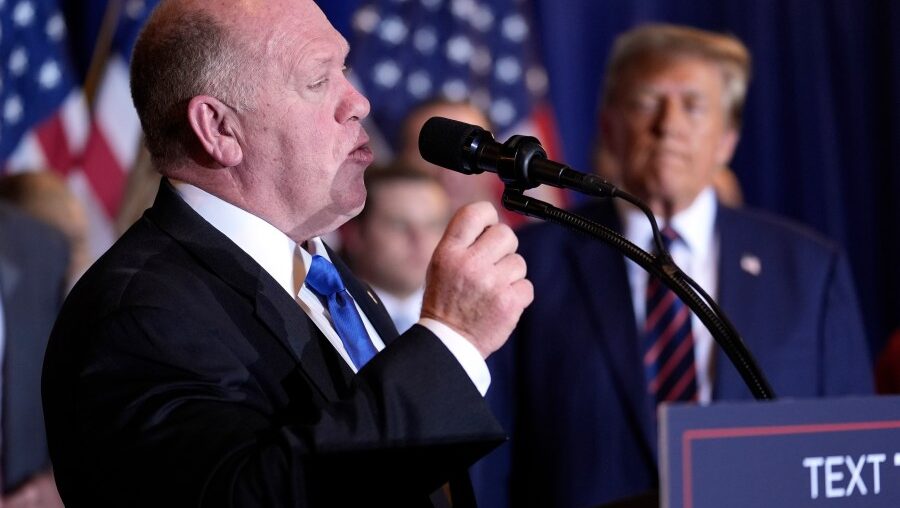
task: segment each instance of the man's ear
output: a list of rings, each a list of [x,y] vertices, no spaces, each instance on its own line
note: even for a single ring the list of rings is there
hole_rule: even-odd
[[[239,120],[233,109],[214,97],[202,95],[191,98],[187,110],[190,125],[199,145],[208,157],[223,167],[230,167],[237,166],[243,160],[243,151],[239,142],[240,126]]]
[[[731,160],[739,140],[740,134],[736,128],[728,128],[721,138],[715,155],[717,164],[720,166],[727,166]]]

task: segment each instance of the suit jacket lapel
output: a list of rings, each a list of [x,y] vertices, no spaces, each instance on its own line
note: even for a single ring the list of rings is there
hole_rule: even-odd
[[[640,341],[638,336],[624,256],[611,247],[586,237],[580,237],[581,241],[572,243],[569,255],[576,268],[577,280],[581,285],[579,292],[588,298],[586,308],[591,309],[589,321],[597,331],[594,335],[598,340],[619,393],[622,399],[622,407],[645,445],[651,465],[655,467],[656,431],[654,408],[646,392],[642,366]],[[587,214],[592,219],[616,231],[622,229],[610,203],[601,202]]]
[[[719,237],[720,251],[718,264],[719,282],[717,301],[739,332],[750,329],[753,321],[749,313],[748,306],[740,304],[747,301],[747,291],[755,285],[753,279],[756,275],[747,271],[753,267],[742,267],[742,260],[746,258],[761,262],[756,256],[753,246],[749,244],[736,221],[735,212],[729,208],[719,205],[717,209],[716,226]],[[726,398],[731,399],[748,398],[751,394],[736,369],[718,345],[715,344],[715,369],[713,393],[713,399]]]
[[[197,261],[234,289],[254,302],[256,315],[285,349],[286,353],[294,357],[310,379],[326,399],[334,400],[336,396],[333,377],[321,357],[323,353],[319,341],[313,340],[320,332],[297,304],[272,277],[249,256],[229,239],[203,219],[178,196],[167,180],[163,179],[153,207],[147,211],[145,217],[155,224],[194,255]]]
[[[14,315],[19,311],[14,308],[16,301],[13,297],[21,275],[20,270],[4,250],[10,240],[0,226],[0,302],[4,316],[4,337],[2,362],[0,360],[0,377],[2,377],[3,386],[9,386],[10,376],[9,370],[12,366],[8,361],[8,354],[11,338],[10,316]],[[12,437],[9,432],[11,426],[7,424],[10,415],[13,409],[9,404],[9,397],[3,396],[2,401],[2,423],[1,428],[3,442],[8,442]],[[9,468],[7,453],[8,446],[1,446],[0,451],[0,461],[4,474],[2,481],[7,481],[5,473]]]

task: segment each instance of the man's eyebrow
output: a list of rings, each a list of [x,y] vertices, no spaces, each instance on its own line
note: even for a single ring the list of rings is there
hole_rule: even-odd
[[[322,69],[332,66],[335,62],[336,55],[327,52],[319,51],[308,55],[303,59],[306,63],[305,64],[307,71],[314,72],[318,72]]]
[[[349,46],[344,42],[341,46],[340,51],[336,53],[332,51],[322,51],[316,52],[310,56],[311,61],[316,64],[329,64],[338,61],[341,63],[345,61],[349,53]]]

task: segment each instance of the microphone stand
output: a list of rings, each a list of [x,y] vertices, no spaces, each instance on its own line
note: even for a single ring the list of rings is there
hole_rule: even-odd
[[[764,375],[733,325],[711,297],[676,265],[663,245],[656,220],[646,205],[632,195],[618,189],[598,189],[595,195],[622,198],[640,208],[650,220],[653,230],[654,238],[659,254],[655,256],[638,247],[613,230],[576,214],[563,210],[543,201],[524,195],[523,189],[515,185],[506,184],[502,199],[503,205],[509,210],[546,221],[555,223],[600,240],[609,245],[636,263],[649,273],[657,277],[678,296],[700,319],[737,369],[745,383],[757,400],[773,400],[775,395]]]

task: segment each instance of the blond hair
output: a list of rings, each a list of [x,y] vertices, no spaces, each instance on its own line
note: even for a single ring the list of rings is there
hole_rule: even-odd
[[[693,57],[703,59],[717,66],[722,73],[725,106],[732,126],[736,129],[740,127],[750,75],[751,57],[745,45],[738,39],[731,35],[682,26],[665,24],[646,24],[637,27],[619,36],[616,40],[606,68],[603,97],[602,101],[604,108],[614,102],[622,78],[628,70],[638,65],[675,57]]]

